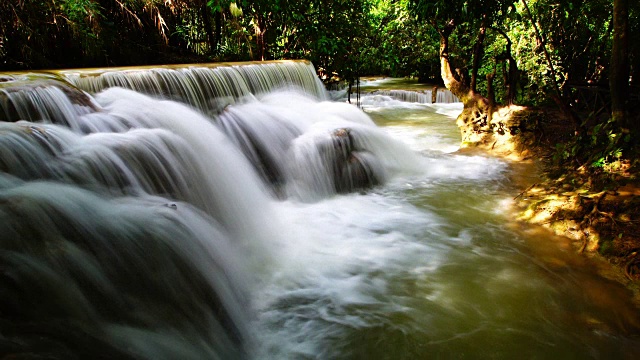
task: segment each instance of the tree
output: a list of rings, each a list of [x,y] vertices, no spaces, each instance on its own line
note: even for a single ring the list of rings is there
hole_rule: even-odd
[[[638,130],[640,126],[631,122],[627,112],[627,102],[629,91],[629,81],[630,69],[628,40],[629,34],[629,0],[613,0],[613,39],[611,57],[610,77],[609,78],[612,104],[612,110],[611,115],[613,121],[628,129]]]
[[[505,88],[505,94],[504,98],[505,104],[510,105],[514,104],[517,94],[518,81],[519,77],[519,72],[517,64],[512,52],[512,45],[513,43],[508,34],[500,28],[492,27],[491,29],[501,35],[506,42],[504,51],[496,56],[496,62],[502,62],[503,66],[503,81]],[[493,76],[496,74],[492,74],[487,80],[489,84],[492,84]],[[495,97],[494,93],[490,91],[489,95],[490,99]]]
[[[439,33],[440,43],[440,49],[439,53],[441,76],[446,87],[464,103],[463,113],[458,117],[459,125],[463,126],[470,125],[477,131],[489,125],[493,111],[494,103],[477,92],[478,74],[484,55],[485,41],[488,28],[495,25],[499,26],[506,12],[513,4],[513,0],[477,0],[458,2],[447,0],[430,1],[424,0],[409,0],[409,10],[419,19],[427,22]],[[473,39],[466,38],[467,43],[462,46],[472,47],[472,66],[470,79],[466,70],[460,68],[454,69],[451,48],[451,41],[454,31],[459,28],[465,28],[464,34],[477,34]],[[487,79],[491,82],[489,87],[493,95],[492,81],[494,76],[491,76]],[[464,35],[457,37],[458,41],[464,39]]]

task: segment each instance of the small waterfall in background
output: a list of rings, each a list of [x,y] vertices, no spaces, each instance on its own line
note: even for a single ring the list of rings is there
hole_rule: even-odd
[[[387,98],[395,99],[402,102],[426,104],[443,103],[455,103],[461,101],[447,89],[437,89],[436,94],[435,101],[433,101],[433,90],[375,90],[367,95],[370,95],[368,103],[362,105],[370,105],[376,102],[384,101]]]
[[[447,91],[438,91],[438,103],[432,104],[432,93],[423,89],[372,90],[362,95],[362,110],[343,101],[331,101],[309,61],[280,61],[272,62],[0,74],[0,355],[7,358],[190,359],[334,359],[338,358],[411,359],[465,354],[475,358],[515,358],[528,348],[532,357],[544,357],[552,346],[560,357],[596,357],[640,354],[638,342],[631,334],[640,322],[621,291],[587,272],[563,265],[576,261],[561,251],[535,255],[527,245],[532,237],[505,225],[509,192],[508,163],[489,157],[456,154],[460,137],[453,120],[462,107]]]

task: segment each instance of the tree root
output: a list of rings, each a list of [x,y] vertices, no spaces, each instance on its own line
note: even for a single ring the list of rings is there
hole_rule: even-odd
[[[634,281],[636,280],[636,275],[637,277],[638,270],[640,270],[640,259],[637,258],[638,253],[634,252],[632,258],[626,264],[624,268],[625,272],[625,274],[629,280]],[[634,267],[636,268],[634,272]]]
[[[589,228],[591,228],[594,222],[597,221],[597,217],[600,216],[608,217],[617,228],[617,224],[612,213],[604,212],[599,209],[604,198],[609,194],[607,190],[586,198],[592,199],[594,202],[593,207],[589,213],[585,215],[582,221],[577,228],[582,231],[584,235],[582,240],[582,245],[578,253],[583,253],[586,248],[588,244],[589,232]]]
[[[530,186],[526,189],[520,193],[520,194],[513,198],[513,200],[515,200],[522,196],[538,184],[536,183],[534,183],[534,184]]]

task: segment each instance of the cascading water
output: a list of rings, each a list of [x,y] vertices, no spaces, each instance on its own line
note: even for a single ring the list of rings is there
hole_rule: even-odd
[[[362,80],[361,89],[365,95],[362,100],[362,105],[369,106],[390,106],[390,100],[395,100],[397,105],[403,103],[436,104],[441,104],[458,103],[460,100],[449,90],[441,86],[432,86],[425,84],[419,83],[414,80],[406,79],[384,78]]]
[[[373,105],[377,103],[385,102],[390,98],[403,102],[427,104],[438,103],[452,103],[459,102],[459,99],[453,95],[450,91],[444,89],[436,92],[436,102],[433,101],[433,91],[431,90],[414,91],[408,90],[377,90],[371,93],[370,96],[366,97],[367,102],[362,105]]]
[[[421,104],[375,93],[363,96],[364,112],[349,104],[329,102],[309,62],[277,62],[227,66],[59,72],[55,74],[8,74],[0,80],[0,182],[0,353],[4,356],[60,358],[326,359],[509,358],[634,358],[640,354],[638,313],[621,289],[596,276],[568,252],[548,247],[538,251],[536,234],[508,226],[509,165],[497,159],[456,154],[459,136],[451,117],[461,110],[460,104]]]

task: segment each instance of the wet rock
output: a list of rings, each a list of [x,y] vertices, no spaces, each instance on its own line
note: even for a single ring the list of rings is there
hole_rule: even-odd
[[[333,148],[329,155],[325,150],[328,159],[332,162],[334,187],[338,193],[346,193],[372,187],[381,184],[381,177],[377,174],[381,174],[381,165],[374,155],[370,153],[356,148],[354,136],[358,136],[351,129],[345,128],[341,128],[333,131],[331,139]]]
[[[377,174],[380,171],[377,171],[381,166],[375,157],[371,154],[367,152],[352,152],[347,160],[339,166],[339,170],[334,179],[337,193],[346,193],[358,190],[370,188],[375,186],[381,184],[381,180]]]

